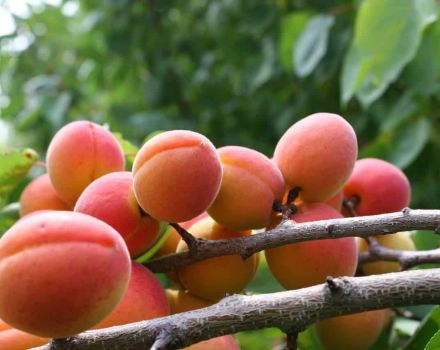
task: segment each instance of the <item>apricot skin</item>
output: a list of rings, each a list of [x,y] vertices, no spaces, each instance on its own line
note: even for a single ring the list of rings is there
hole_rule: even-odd
[[[344,197],[348,199],[355,197],[358,201],[354,209],[358,215],[373,215],[399,211],[408,206],[410,201],[411,190],[409,182],[405,174],[399,168],[388,162],[380,159],[372,158],[366,158],[357,161],[352,174],[350,178],[344,187]]]
[[[123,171],[125,162],[123,151],[115,137],[109,131],[97,124],[87,121],[76,121],[66,125],[57,132],[53,138],[48,148],[47,155],[47,165],[49,176],[56,191],[61,198],[67,203],[74,206],[77,199],[89,183],[105,174],[115,171]]]
[[[213,301],[217,301],[224,297],[226,294],[241,293],[246,286],[254,277],[259,262],[258,255],[256,253],[245,261],[238,255],[231,255],[212,258],[201,261],[182,268],[177,271],[179,281],[190,293],[201,298]],[[189,232],[198,238],[216,240],[221,239],[225,239],[249,235],[251,231],[235,231],[227,229],[215,222],[212,218],[208,217],[198,222],[189,229]],[[176,252],[181,252],[187,250],[185,242],[181,240],[177,248]]]
[[[417,250],[414,243],[407,232],[398,232],[398,233],[383,235],[378,235],[374,236],[378,243],[387,248],[399,250],[407,250],[412,251]],[[373,262],[365,263],[362,266],[362,271],[365,275],[382,274],[387,273],[396,272],[400,271],[400,266],[398,262],[382,261],[377,261]],[[361,238],[357,238],[358,251],[362,252],[368,250],[368,244],[365,240]]]
[[[190,311],[201,308],[207,307],[213,304],[213,302],[194,296],[187,291],[179,289],[166,289],[166,293],[170,307],[171,314],[174,314],[183,312]]]
[[[72,208],[60,198],[53,187],[48,174],[43,174],[30,182],[23,191],[20,197],[20,216],[24,216],[32,212],[40,210],[69,210]]]
[[[329,113],[316,113],[300,120],[291,126],[280,139],[276,147],[273,158],[274,163],[278,166],[284,177],[288,189],[300,187],[300,198],[305,202],[322,202],[328,199],[341,189],[350,176],[357,156],[357,141],[355,133],[351,125],[338,115]]]
[[[223,168],[223,177],[219,193],[214,202],[208,210],[209,215],[217,222],[226,227],[235,230],[244,230],[260,228],[267,226],[270,220],[274,200],[281,200],[283,196],[285,186],[283,177],[280,171],[272,161],[264,155],[254,150],[248,148],[236,146],[228,146],[218,149]]]
[[[378,338],[385,324],[386,313],[390,311],[382,310],[376,310],[359,313],[335,317],[322,320],[316,323],[315,329],[317,336],[325,350],[367,350]]]
[[[59,211],[38,213],[21,219],[7,231],[0,241],[0,318],[13,327],[38,336],[52,338],[68,337],[81,332],[96,324],[112,311],[122,297],[127,287],[130,274],[130,260],[128,250],[120,235],[110,226],[92,217],[79,213]]]
[[[114,172],[105,175],[94,181],[86,188],[78,199],[74,211],[90,215],[104,221],[118,231],[124,239],[129,249],[131,256],[134,257],[148,249],[154,242],[158,235],[160,230],[160,223],[147,215],[143,215],[134,195],[133,188],[133,180],[131,172]]]
[[[135,262],[132,262],[131,271],[131,275],[127,290],[122,299],[113,311],[102,321],[93,328],[103,328],[132,323],[145,320],[166,316],[170,314],[170,309],[164,289],[154,274],[145,267]]]
[[[141,207],[156,220],[170,222],[181,222],[189,220],[204,212],[213,202],[218,192],[222,176],[222,169],[216,149],[206,137],[198,133],[186,130],[174,130],[157,135],[145,143],[138,153],[133,163],[134,191],[137,199]]]
[[[36,336],[19,330],[11,327],[5,323],[0,319],[0,349],[11,350],[25,350],[46,344],[51,340],[49,339]]]
[[[353,276],[356,270],[357,264],[357,249],[354,237],[347,237],[345,238],[308,241],[286,245],[266,250],[265,254],[268,265],[273,275],[284,288],[289,289],[297,289],[319,284],[324,282],[327,276]],[[299,208],[299,212],[291,217],[292,220],[299,223],[336,218],[340,218],[343,216],[334,209],[324,204],[318,203],[311,204],[302,204]]]

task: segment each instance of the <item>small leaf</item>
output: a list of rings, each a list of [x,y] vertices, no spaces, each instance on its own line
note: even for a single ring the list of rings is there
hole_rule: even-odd
[[[0,152],[0,199],[4,200],[6,194],[10,191],[27,175],[29,171],[38,159],[37,153],[31,149],[26,149],[22,150],[11,150]]]
[[[429,315],[427,315],[421,323],[416,331],[405,346],[403,350],[418,350],[423,349],[431,337],[439,330],[440,326],[440,307],[436,306],[433,310]]]
[[[400,335],[409,336],[413,336],[415,333],[419,325],[419,321],[408,319],[402,317],[398,317],[400,318],[397,318],[394,325],[395,329]]]
[[[280,37],[279,46],[279,54],[280,60],[287,71],[293,71],[292,62],[293,64],[293,49],[296,42],[298,38],[305,28],[307,23],[311,16],[311,12],[302,11],[298,11],[283,17],[281,21]]]
[[[439,350],[440,348],[440,331],[437,331],[434,335],[429,341],[424,349],[425,350]]]
[[[168,225],[168,223],[162,222],[160,224],[160,232],[157,239],[156,240],[152,246],[145,252],[141,255],[136,258],[136,261],[141,264],[146,262],[150,260],[159,250],[163,245],[170,234],[171,232],[171,226]]]
[[[335,21],[333,16],[327,15],[317,15],[310,20],[302,34],[299,37],[294,47],[294,54],[293,56],[295,72],[300,77],[305,77],[313,71],[325,54],[327,50],[329,32]]]
[[[388,87],[398,76],[407,63],[412,60],[416,53],[422,37],[422,33],[426,26],[437,19],[437,8],[434,0],[409,0],[405,1],[385,0],[365,0],[361,6],[356,19],[354,37],[345,58],[341,80],[342,102],[347,103],[355,94],[364,106],[368,106],[383,94]]]

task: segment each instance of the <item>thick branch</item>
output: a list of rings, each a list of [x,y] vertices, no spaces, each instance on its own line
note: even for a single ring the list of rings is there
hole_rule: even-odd
[[[290,220],[284,221],[273,230],[249,236],[232,239],[211,241],[203,240],[198,241],[197,254],[187,252],[166,256],[149,262],[145,265],[154,272],[168,272],[180,267],[205,259],[218,256],[238,254],[246,258],[259,251],[301,241],[356,236],[363,237],[393,233],[401,231],[420,230],[438,230],[440,222],[440,210],[411,210],[406,208],[401,212],[378,215],[326,220],[304,223],[295,223]]]
[[[128,350],[148,350],[154,344],[158,345],[157,339],[167,334],[171,335],[171,339],[167,339],[166,349],[177,349],[216,336],[254,329],[273,327],[300,330],[323,318],[369,310],[420,304],[440,304],[440,269],[430,269],[360,277],[329,278],[324,284],[298,290],[251,296],[234,295],[226,298],[213,306],[193,311],[147,321],[101,330],[85,332],[73,338],[69,338],[61,349],[66,350],[114,350],[122,348]],[[37,348],[39,350],[50,350],[50,345]]]

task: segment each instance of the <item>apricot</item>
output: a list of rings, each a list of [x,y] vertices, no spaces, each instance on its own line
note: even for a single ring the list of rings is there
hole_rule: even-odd
[[[398,232],[398,233],[383,235],[379,235],[375,236],[378,243],[387,248],[398,250],[408,250],[412,251],[416,250],[415,245],[408,232]],[[365,275],[382,274],[386,273],[397,272],[400,270],[400,266],[398,262],[384,261],[377,261],[373,262],[369,262],[362,265],[362,270]],[[359,252],[368,251],[368,244],[365,240],[361,238],[357,238],[357,244]]]
[[[272,161],[264,155],[259,152],[248,148],[236,146],[228,146],[218,149],[218,151],[223,168],[223,177],[220,190],[215,200],[208,210],[209,215],[217,222],[226,227],[235,230],[245,230],[265,227],[269,223],[274,200],[281,200],[283,196],[285,187],[283,177],[280,171]]]
[[[268,266],[274,276],[283,287],[287,289],[294,289],[301,288],[323,283],[327,276],[353,276],[356,270],[357,264],[357,252],[356,243],[354,237],[345,237],[347,238],[317,240],[290,244],[271,249],[265,250],[265,254]],[[343,216],[334,209],[324,204],[318,203],[308,204],[304,203],[298,207],[298,212],[290,218],[299,223],[329,219],[340,218]]]
[[[32,212],[40,210],[69,210],[72,208],[60,198],[53,187],[48,174],[43,174],[30,182],[24,189],[20,197],[20,216],[24,216]]]
[[[170,314],[170,309],[165,291],[157,277],[145,267],[135,262],[132,262],[131,271],[131,275],[127,289],[122,299],[113,311],[102,321],[93,328],[105,328],[113,326],[127,324],[150,319],[166,316]]]
[[[254,278],[258,264],[258,255],[256,253],[245,261],[238,255],[234,255],[222,256],[208,259],[180,268],[177,272],[179,280],[183,287],[188,290],[191,294],[211,301],[217,301],[222,298],[227,294],[237,293],[241,293],[246,286]],[[230,230],[218,224],[212,218],[208,217],[199,221],[189,228],[189,232],[197,238],[215,240],[246,236],[251,234],[251,231],[236,231]],[[179,243],[176,251],[181,252],[187,250],[187,245],[182,239]]]
[[[225,335],[200,342],[183,349],[188,350],[241,350],[235,339],[232,335]]]
[[[388,162],[380,159],[372,158],[366,158],[357,161],[352,174],[350,178],[344,187],[344,197],[348,199],[355,198],[355,210],[358,215],[373,215],[399,211],[408,206],[410,201],[411,190],[409,182],[405,174],[399,168]]]
[[[340,190],[333,196],[329,199],[325,201],[325,205],[326,204],[330,206],[339,212],[341,212],[342,209],[344,196],[343,195],[343,190]]]
[[[207,307],[213,304],[213,302],[197,297],[186,291],[179,289],[166,289],[166,293],[170,307],[171,314],[174,314],[193,310],[202,308]]]
[[[204,136],[198,133],[186,130],[175,130],[162,133],[152,138],[145,143],[136,156],[133,166],[134,190],[136,197],[141,207],[154,218],[160,221],[173,222],[181,222],[189,220],[204,212],[214,200],[219,190],[222,176],[222,169],[217,151],[212,143]]]
[[[128,250],[122,238],[112,227],[101,221],[85,214],[63,211],[52,211],[31,215],[20,220],[8,230],[0,240],[0,317],[12,327],[41,337],[56,338],[68,337],[90,328],[105,318],[119,302],[127,287],[130,275],[130,259]]]
[[[291,126],[282,136],[276,146],[273,158],[274,162],[282,172],[288,189],[300,187],[300,199],[306,202],[322,202],[328,199],[341,189],[350,176],[357,156],[357,141],[355,133],[350,124],[338,115],[329,113],[316,113],[302,119]]]
[[[376,310],[335,317],[322,320],[316,323],[315,330],[318,338],[325,350],[367,350],[378,338],[384,326],[385,314],[385,310]]]
[[[117,140],[110,132],[100,125],[87,121],[76,121],[66,125],[58,131],[50,142],[47,153],[47,168],[52,183],[59,196],[69,205],[74,206],[77,199],[89,183],[105,174],[116,171],[123,171],[125,162],[123,151]]]
[[[11,327],[5,323],[0,319],[0,349],[11,350],[25,350],[36,347],[42,345],[46,344],[51,340],[48,338],[44,338],[33,335],[19,330]]]
[[[74,211],[90,215],[104,221],[118,231],[124,239],[129,249],[131,256],[134,257],[148,249],[155,241],[160,231],[160,222],[143,213],[136,200],[133,190],[133,178],[131,172],[124,172],[115,172],[107,174],[92,182],[83,192],[78,199],[74,209]]]

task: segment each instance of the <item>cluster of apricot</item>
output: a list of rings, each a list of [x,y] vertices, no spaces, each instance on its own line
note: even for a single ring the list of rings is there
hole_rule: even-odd
[[[0,333],[0,347],[16,350],[47,343],[48,338],[68,337],[88,329],[124,324],[204,307],[216,302],[228,294],[243,292],[256,273],[259,261],[258,253],[245,260],[236,254],[208,259],[181,268],[168,275],[176,288],[165,291],[155,276],[148,269],[132,260],[151,248],[157,241],[164,223],[178,223],[197,238],[216,240],[250,235],[254,229],[273,228],[282,220],[280,214],[273,210],[282,202],[295,209],[288,219],[299,222],[338,218],[352,214],[369,215],[400,210],[409,204],[410,184],[399,168],[379,159],[357,160],[357,140],[353,129],[341,116],[327,113],[317,113],[298,121],[279,140],[272,159],[252,149],[236,146],[216,148],[204,135],[186,130],[165,131],[147,141],[137,154],[131,172],[125,170],[124,154],[116,138],[102,126],[86,121],[73,122],[60,129],[50,143],[47,153],[47,174],[38,177],[25,188],[20,199],[22,217],[0,240],[0,318],[5,322]],[[287,289],[301,288],[321,283],[329,276],[353,276],[356,270],[358,250],[368,248],[361,240],[357,245],[354,237],[296,243],[265,251],[265,258],[275,278]],[[316,326],[316,333],[326,349],[358,349],[366,349],[375,341],[389,317],[389,312],[381,310],[320,321]],[[156,257],[189,249],[178,233],[169,225],[167,239]],[[232,336],[224,336],[194,345],[191,349],[239,349]],[[406,233],[380,238],[389,247],[414,249]],[[364,273],[381,273],[397,269],[392,263],[372,263],[364,266]],[[343,197],[351,204],[349,213],[343,211]],[[292,191],[299,195],[291,199]]]

